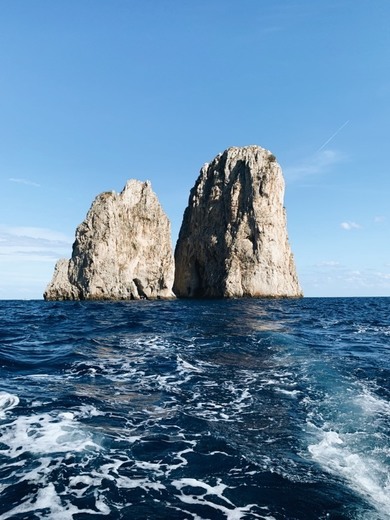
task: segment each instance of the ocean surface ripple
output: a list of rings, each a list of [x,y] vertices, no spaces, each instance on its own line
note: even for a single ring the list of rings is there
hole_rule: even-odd
[[[323,520],[330,519],[381,520],[390,519],[390,298],[311,299],[298,300],[253,300],[84,302],[1,301],[0,310],[0,519],[86,519],[105,517],[112,519],[205,519]]]

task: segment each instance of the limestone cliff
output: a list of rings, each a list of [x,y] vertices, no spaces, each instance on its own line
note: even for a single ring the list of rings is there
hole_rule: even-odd
[[[113,192],[102,193],[94,201],[85,220],[78,226],[71,259],[57,262],[52,280],[44,294],[46,300],[167,298],[174,297],[172,290],[174,267],[170,231],[170,223],[149,183],[130,179],[120,194]]]
[[[68,271],[69,269],[69,260],[65,259],[59,259],[56,263],[52,279],[44,294],[44,298],[50,300],[74,300],[79,299],[79,291],[76,286],[72,285],[69,279]]]
[[[231,147],[218,156],[209,164],[204,165],[189,198],[175,251],[175,271],[174,293],[180,297],[293,297],[302,296],[287,235],[285,210],[283,206],[284,192],[284,182],[281,169],[274,156],[268,151],[257,146]]]

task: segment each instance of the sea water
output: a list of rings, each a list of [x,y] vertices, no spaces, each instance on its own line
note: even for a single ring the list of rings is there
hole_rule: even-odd
[[[0,519],[87,519],[105,517],[115,519],[265,519],[340,519],[379,520],[390,519],[390,298],[337,299],[304,299],[290,300],[233,300],[93,302],[0,301]]]

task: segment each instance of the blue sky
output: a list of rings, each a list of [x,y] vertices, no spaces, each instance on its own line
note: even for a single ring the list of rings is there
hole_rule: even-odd
[[[289,235],[303,289],[306,296],[345,296],[390,295],[389,191],[390,181],[389,135],[390,131],[390,1],[237,0],[2,0],[0,14],[0,298],[41,298],[57,258],[70,257],[75,228],[84,218],[95,195],[106,190],[120,191],[128,178],[149,179],[172,223],[173,239],[175,243],[190,190],[203,164],[230,146],[257,144],[274,152],[284,172]]]

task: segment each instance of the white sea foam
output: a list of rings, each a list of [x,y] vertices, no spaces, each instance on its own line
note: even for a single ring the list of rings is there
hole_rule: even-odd
[[[118,488],[129,489],[133,489],[138,488],[142,489],[147,492],[151,490],[160,491],[167,489],[164,485],[159,482],[149,480],[145,478],[143,479],[138,479],[130,478],[125,476],[121,476],[115,479],[115,484]]]
[[[373,394],[368,388],[364,388],[362,392],[357,396],[355,400],[357,404],[361,407],[365,414],[372,416],[375,415],[381,415],[390,416],[390,403]]]
[[[53,483],[49,483],[45,486],[40,488],[36,494],[28,496],[27,500],[0,516],[0,520],[5,520],[9,518],[13,518],[18,515],[35,511],[44,510],[48,511],[42,517],[53,520],[74,520],[74,515],[84,513],[93,515],[106,516],[110,514],[110,509],[103,500],[99,499],[94,503],[98,511],[87,509],[80,509],[67,501],[62,502],[60,497],[57,492]]]
[[[227,381],[223,382],[222,385],[216,385],[214,381],[207,379],[203,376],[192,388],[192,395],[189,401],[192,405],[191,413],[197,414],[196,416],[211,422],[216,422],[220,421],[229,422],[236,422],[242,420],[242,413],[251,406],[253,402],[252,389],[254,381],[253,375],[248,375],[244,370],[241,378],[237,382]],[[213,391],[216,386],[218,391]],[[205,375],[211,376],[205,371]]]
[[[120,339],[120,343],[121,347],[129,348],[130,352],[136,354],[136,353],[145,352],[146,348],[148,353],[152,350],[157,351],[166,351],[168,344],[166,339],[162,336],[154,334],[152,335],[143,334],[139,336],[124,337]]]
[[[300,391],[296,390],[288,390],[283,388],[279,388],[277,387],[275,388],[276,392],[286,395],[290,397],[297,398],[299,394],[300,396]]]
[[[390,326],[383,326],[361,325],[357,325],[357,329],[355,333],[358,334],[370,334],[375,335],[382,334],[386,336],[390,336]]]
[[[0,392],[0,418],[3,418],[5,416],[6,412],[16,407],[19,403],[19,398],[15,395],[5,392]]]
[[[84,485],[81,491],[76,489],[80,497],[89,487],[99,488],[103,479],[111,481],[115,483],[115,487],[119,489],[143,489],[146,493],[152,490],[159,491],[166,489],[164,485],[157,480],[152,480],[148,478],[132,478],[119,473],[124,462],[129,462],[130,459],[124,458],[120,460],[112,460],[106,464],[102,465],[99,469],[94,470],[91,477],[86,475],[73,477],[70,481],[70,485],[74,488]],[[136,466],[142,469],[152,470],[151,473],[154,477],[163,475],[164,472],[159,469],[163,465],[158,464],[154,465],[150,464],[143,466],[141,461],[136,461]]]
[[[99,446],[92,440],[91,436],[78,422],[74,420],[74,414],[70,412],[61,412],[56,415],[43,414],[19,417],[5,427],[2,433],[2,443],[9,448],[1,451],[11,457],[14,457],[23,453],[27,452],[35,454],[45,454],[71,452],[80,452],[87,449],[99,449]]]
[[[345,479],[354,490],[364,496],[386,519],[390,514],[390,479],[388,468],[378,461],[363,453],[354,452],[353,447],[348,444],[347,437],[342,435],[335,431],[319,431],[319,442],[315,444],[311,444],[308,449],[313,459],[329,472],[337,476]]]
[[[76,414],[84,418],[87,417],[93,417],[105,415],[105,413],[98,410],[95,406],[91,405],[82,405],[79,409],[79,414]]]
[[[184,360],[181,356],[177,355],[177,360],[178,370],[181,369],[187,370],[195,372],[202,372],[202,369],[198,367],[196,367],[190,363]]]
[[[177,496],[184,504],[207,506],[221,512],[225,516],[227,520],[239,520],[245,518],[250,512],[251,518],[257,518],[261,519],[268,518],[269,520],[273,517],[265,517],[254,512],[252,508],[259,507],[255,504],[251,504],[241,507],[237,507],[228,499],[223,494],[228,487],[219,479],[217,479],[217,484],[213,486],[197,479],[191,478],[181,478],[183,479],[173,480],[172,484],[181,494]],[[192,495],[187,489],[192,487],[204,490],[203,494]],[[212,501],[206,498],[210,496],[216,496],[224,505]]]

